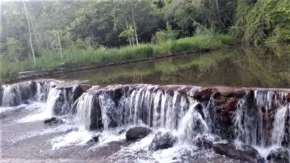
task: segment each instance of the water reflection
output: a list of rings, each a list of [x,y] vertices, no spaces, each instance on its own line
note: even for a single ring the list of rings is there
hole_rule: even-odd
[[[154,84],[183,84],[207,86],[216,85],[238,86],[253,87],[277,87],[290,88],[290,46],[278,47],[276,46],[271,50],[265,48],[255,49],[224,49],[204,54],[195,54],[170,58],[149,62],[145,62],[99,69],[82,72],[70,73],[59,78],[64,79],[79,79],[88,80],[93,84],[98,84],[102,85],[111,84],[149,83]]]

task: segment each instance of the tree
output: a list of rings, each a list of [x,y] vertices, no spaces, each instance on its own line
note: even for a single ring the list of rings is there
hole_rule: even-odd
[[[33,46],[32,41],[32,37],[30,25],[28,14],[26,6],[24,0],[22,0],[25,11],[26,19],[27,19],[27,23],[29,31],[29,40],[30,44],[31,52],[33,58],[34,64],[36,64],[36,60]]]

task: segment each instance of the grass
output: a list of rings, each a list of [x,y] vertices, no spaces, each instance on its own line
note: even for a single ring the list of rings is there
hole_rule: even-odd
[[[91,48],[83,49],[78,49],[74,47],[68,48],[63,51],[64,58],[62,62],[58,51],[46,51],[40,52],[40,56],[38,56],[35,65],[31,59],[29,59],[19,62],[10,62],[6,60],[1,58],[0,63],[1,68],[0,71],[0,79],[5,79],[10,78],[17,75],[20,71],[39,70],[53,70],[59,68],[73,68],[92,65],[104,64],[117,63],[141,59],[163,55],[168,55],[176,53],[185,52],[190,52],[206,50],[213,50],[221,47],[226,44],[231,44],[233,41],[232,37],[228,35],[218,34],[211,34],[203,35],[199,34],[192,37],[184,38],[176,40],[164,42],[159,44],[141,44],[137,46],[126,46],[118,48],[106,48],[104,47],[96,49]]]

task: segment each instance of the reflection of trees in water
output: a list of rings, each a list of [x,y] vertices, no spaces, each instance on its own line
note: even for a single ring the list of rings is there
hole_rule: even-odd
[[[244,86],[251,86],[274,87],[282,87],[289,86],[290,81],[289,80],[289,63],[290,56],[285,54],[277,55],[272,50],[268,49],[245,49],[242,51],[236,52],[235,58],[231,61],[234,62],[236,67],[235,71],[236,77],[240,79],[240,84]]]
[[[217,85],[240,86],[279,87],[289,87],[290,83],[290,73],[289,69],[290,57],[289,53],[273,53],[273,51],[268,49],[247,49],[237,50],[224,49],[204,54],[195,54],[172,58],[163,59],[150,62],[145,62],[127,65],[117,66],[90,71],[86,73],[75,73],[66,78],[71,78],[75,76],[79,79],[87,79],[94,83],[100,84],[125,83],[145,83],[168,84],[181,84],[204,85]]]

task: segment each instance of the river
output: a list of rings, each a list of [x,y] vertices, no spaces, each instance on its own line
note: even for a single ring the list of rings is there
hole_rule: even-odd
[[[281,149],[289,150],[290,144],[289,126],[290,122],[290,49],[277,47],[273,50],[263,49],[223,49],[207,53],[187,55],[151,61],[64,74],[54,77],[56,79],[43,79],[32,81],[26,81],[9,85],[2,85],[0,91],[0,100],[1,139],[0,150],[1,162],[65,162],[69,163],[106,162],[221,162],[241,162],[262,159],[266,160],[272,150]],[[145,138],[134,141],[128,141],[126,131],[135,126],[149,127],[151,131]],[[153,142],[158,134],[170,133],[169,139],[163,136],[159,141],[168,140],[165,142],[175,141],[170,149],[150,150]],[[60,123],[48,125],[42,122],[51,116],[61,119]],[[90,84],[99,85],[88,90],[82,89]],[[81,87],[78,81],[87,81]],[[92,142],[94,136],[98,138],[97,142]],[[243,153],[246,149],[253,153]],[[232,155],[231,150],[237,153]],[[228,148],[229,151],[222,151]]]

